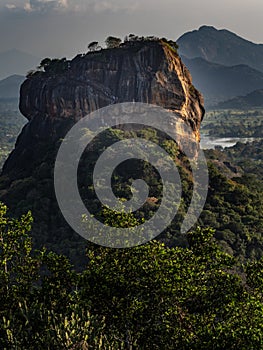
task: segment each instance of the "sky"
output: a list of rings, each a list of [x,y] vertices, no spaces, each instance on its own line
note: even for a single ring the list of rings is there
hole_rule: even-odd
[[[76,55],[87,51],[87,45],[92,41],[99,41],[102,46],[106,37],[110,35],[123,37],[127,34],[133,33],[137,35],[154,35],[176,40],[184,33],[198,28],[202,25],[211,25],[219,29],[227,29],[247,39],[257,43],[263,43],[263,0],[242,1],[238,0],[223,0],[219,1],[201,0],[110,0],[0,0],[0,53],[15,48],[40,57],[66,57],[70,58]]]

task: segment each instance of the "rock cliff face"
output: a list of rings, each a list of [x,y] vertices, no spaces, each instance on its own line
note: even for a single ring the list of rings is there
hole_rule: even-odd
[[[65,130],[75,122],[92,111],[111,104],[130,101],[150,103],[172,110],[190,123],[197,138],[199,137],[199,128],[204,113],[202,97],[197,90],[193,87],[190,74],[176,53],[167,44],[160,41],[142,42],[128,43],[119,48],[103,50],[85,55],[79,55],[69,62],[69,69],[62,73],[54,73],[40,72],[27,79],[21,87],[20,100],[20,109],[22,113],[29,121],[19,138],[15,150],[4,167],[4,173],[9,172],[13,167],[17,168],[19,164],[28,166],[28,159],[22,160],[27,148],[30,148],[30,159],[32,155],[32,151],[41,141],[52,142],[65,135]]]
[[[55,214],[59,211],[55,203],[53,185],[53,171],[52,167],[60,141],[72,125],[90,112],[102,107],[112,104],[131,101],[148,103],[157,105],[173,111],[191,126],[196,139],[199,139],[199,128],[204,114],[203,99],[199,92],[193,87],[190,74],[175,51],[166,42],[158,41],[151,41],[141,42],[124,43],[120,48],[108,49],[77,56],[71,61],[64,63],[63,69],[58,68],[34,73],[22,84],[20,94],[20,109],[22,113],[29,121],[18,138],[15,149],[5,163],[0,181],[0,200],[4,200],[17,213],[24,212],[28,209],[32,210],[36,220],[35,239],[38,245],[49,242],[52,246],[53,232],[58,237],[63,231],[63,239],[72,239],[72,232],[66,233],[64,220]]]
[[[195,130],[198,129],[203,115],[202,100],[200,94],[193,88],[190,75],[178,56],[167,44],[160,42],[147,42],[143,43],[128,43],[120,48],[104,50],[88,54],[83,57],[78,56],[69,63],[70,67],[68,71],[63,74],[51,76],[47,74],[39,75],[35,78],[28,79],[23,85],[21,91],[20,107],[21,111],[29,120],[44,115],[50,118],[65,118],[72,117],[77,120],[92,111],[110,104],[129,101],[152,103],[168,109],[181,111],[185,106],[187,110],[186,118],[194,120]]]

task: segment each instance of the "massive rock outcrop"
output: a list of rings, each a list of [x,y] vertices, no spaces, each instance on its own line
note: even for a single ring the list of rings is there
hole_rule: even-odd
[[[53,190],[52,167],[60,140],[74,123],[92,111],[111,104],[132,101],[154,104],[173,111],[191,126],[196,139],[199,139],[199,129],[204,113],[202,95],[193,87],[190,74],[175,51],[166,41],[149,41],[127,42],[118,48],[106,49],[77,56],[71,61],[56,62],[56,66],[52,67],[52,61],[46,72],[37,72],[33,74],[22,84],[20,94],[20,109],[22,113],[29,121],[18,138],[15,149],[4,165],[0,186],[0,199],[4,200],[9,206],[16,208],[15,213],[31,209],[36,217],[36,230],[42,233],[34,236],[37,242],[41,234],[41,243],[52,243],[53,231],[60,232],[64,239],[70,239],[63,228],[64,223],[62,217],[60,225],[57,218],[53,219],[56,209]]]
[[[21,87],[20,104],[20,109],[22,113],[29,121],[19,138],[15,150],[4,166],[4,173],[9,173],[13,168],[17,172],[19,165],[28,169],[29,161],[26,155],[31,159],[40,142],[52,142],[64,136],[66,129],[75,122],[92,111],[111,104],[130,101],[151,103],[174,111],[188,121],[197,137],[199,137],[199,128],[204,113],[202,97],[197,90],[193,87],[190,74],[174,50],[166,43],[158,41],[128,43],[119,48],[103,50],[78,56],[68,63],[68,68],[61,72],[40,72],[27,79]],[[39,157],[39,153],[34,156]]]

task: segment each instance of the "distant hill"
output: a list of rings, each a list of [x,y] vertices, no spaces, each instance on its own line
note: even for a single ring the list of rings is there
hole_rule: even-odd
[[[256,107],[263,108],[263,89],[261,89],[252,92],[244,96],[239,96],[227,101],[226,101],[220,103],[216,106],[214,107],[221,109],[237,109],[254,108]]]
[[[33,69],[39,64],[40,60],[39,58],[21,51],[14,49],[3,52],[0,52],[0,79],[2,79],[14,74],[25,75],[31,69]]]
[[[0,81],[0,101],[3,99],[17,99],[19,98],[19,94],[20,86],[25,79],[25,77],[20,75],[12,75]]]
[[[179,54],[191,58],[200,57],[208,61],[221,64],[226,66],[230,66],[244,64],[263,72],[263,44],[256,44],[244,39],[233,33],[227,30],[218,30],[211,26],[203,26],[196,30],[185,33],[177,40],[179,47]]]
[[[263,89],[263,73],[252,68],[246,65],[226,66],[210,62],[202,58],[198,58],[190,59],[184,56],[181,58],[190,71],[193,78],[193,84],[204,94],[206,107],[210,107],[220,102],[231,99],[237,96],[245,95],[251,92],[259,89]]]

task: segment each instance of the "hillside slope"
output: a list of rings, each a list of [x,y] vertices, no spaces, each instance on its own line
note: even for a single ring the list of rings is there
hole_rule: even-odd
[[[0,100],[3,99],[17,99],[19,98],[19,94],[20,86],[25,79],[25,77],[20,75],[12,75],[0,81]]]
[[[228,66],[239,65],[241,64],[248,65],[257,70],[263,72],[263,44],[256,44],[244,39],[232,32],[225,29],[219,30],[211,26],[203,26],[196,30],[185,33],[177,40],[179,47],[179,53],[189,58],[200,57],[212,62]]]
[[[258,108],[263,108],[263,89],[259,89],[252,92],[244,96],[238,96],[232,99],[222,102],[215,106],[215,108],[224,109],[237,109]]]
[[[196,58],[190,59],[182,55],[182,60],[190,71],[195,85],[201,92],[204,95],[206,107],[209,107],[219,102],[231,99],[237,96],[245,95],[255,90],[261,89],[263,86],[263,73],[252,68],[246,65],[226,66],[208,61],[202,58]]]
[[[33,69],[39,64],[40,60],[39,58],[27,53],[21,51],[16,49],[12,49],[4,52],[0,52],[0,79],[3,79],[11,75],[17,74],[20,75],[26,75],[27,72],[31,69]]]

